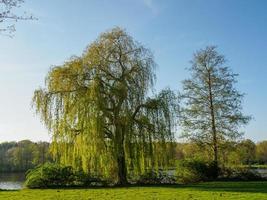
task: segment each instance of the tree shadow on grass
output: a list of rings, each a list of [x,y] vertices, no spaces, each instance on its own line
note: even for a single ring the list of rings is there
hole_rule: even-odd
[[[197,191],[218,192],[235,192],[256,193],[267,193],[267,181],[257,181],[251,182],[253,181],[233,182],[229,182],[225,181],[223,182],[207,182],[192,184],[183,184],[163,185],[133,185],[123,188],[133,188],[137,187],[150,188],[162,188],[183,189],[189,189],[193,191]]]
[[[202,183],[184,186],[181,187],[186,188],[192,188],[192,190],[197,190],[215,192],[237,192],[256,193],[267,193],[267,181],[262,181],[264,182],[214,182]]]
[[[255,193],[267,193],[267,181],[228,181],[225,181],[221,182],[207,182],[192,184],[181,184],[161,185],[130,185],[122,187],[118,186],[112,187],[111,188],[140,188],[162,188],[183,189],[189,189],[193,191],[197,191],[218,192],[234,192]]]
[[[122,187],[121,186],[107,187],[76,187],[54,188],[48,188],[46,189],[62,190],[60,189],[66,190],[81,189],[85,190],[96,189],[120,189],[125,188],[123,189],[132,188],[160,188],[185,189],[189,189],[193,191],[197,191],[218,192],[234,192],[255,193],[266,193],[267,195],[267,181],[249,182],[250,181],[244,182],[229,182],[225,181],[227,182],[206,182],[193,184],[183,185],[179,184],[167,185],[130,185]],[[0,193],[8,191],[9,192],[15,192],[19,190],[1,190],[0,188]]]

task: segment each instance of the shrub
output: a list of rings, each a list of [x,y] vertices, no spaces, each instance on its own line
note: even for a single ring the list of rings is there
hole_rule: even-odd
[[[26,181],[25,183],[26,187],[31,188],[40,188],[59,187],[71,186],[74,180],[74,176],[73,171],[71,167],[63,167],[57,164],[46,163],[46,164],[39,166],[32,170],[29,170],[26,175]]]
[[[106,181],[100,178],[102,177],[93,176],[82,171],[77,171],[79,172],[74,171],[72,167],[68,166],[62,166],[57,164],[47,163],[46,164],[39,166],[36,168],[27,172],[25,186],[29,188],[49,188],[72,187],[77,187],[100,186],[104,186],[108,185],[107,181]]]
[[[224,168],[222,171],[222,176],[219,178],[222,180],[241,181],[257,181],[266,180],[265,178],[261,176],[258,172],[254,171],[253,172],[250,168],[244,167],[227,167],[229,168]]]
[[[215,166],[213,162],[207,162],[200,160],[190,160],[186,159],[184,160],[180,160],[178,163],[177,169],[176,170],[176,174],[177,182],[180,183],[192,183],[202,181],[212,180],[217,177],[217,173],[216,164]]]

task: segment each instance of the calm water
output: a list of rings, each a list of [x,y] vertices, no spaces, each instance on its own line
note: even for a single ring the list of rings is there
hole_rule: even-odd
[[[22,189],[24,181],[25,181],[25,177],[23,173],[7,173],[1,174],[0,172],[0,189],[9,190],[15,190]]]
[[[254,169],[254,171],[258,172],[262,177],[267,178],[267,169],[265,168],[263,169]]]

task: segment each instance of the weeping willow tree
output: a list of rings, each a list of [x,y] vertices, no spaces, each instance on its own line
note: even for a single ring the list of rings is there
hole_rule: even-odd
[[[75,57],[66,62],[61,66],[55,66],[49,72],[46,78],[45,87],[35,91],[33,99],[34,106],[52,135],[52,149],[54,157],[62,164],[71,165],[77,169],[82,169],[87,172],[114,178],[120,184],[126,184],[128,175],[139,175],[149,170],[156,171],[167,166],[171,160],[170,149],[174,136],[173,132],[176,107],[175,103],[176,99],[175,95],[168,89],[162,91],[158,94],[151,97],[155,80],[155,64],[152,53],[136,41],[123,30],[119,28],[115,28],[102,34],[84,51],[81,57]]]

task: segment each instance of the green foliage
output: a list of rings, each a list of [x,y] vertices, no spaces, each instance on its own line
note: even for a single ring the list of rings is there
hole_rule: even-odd
[[[236,149],[240,157],[240,159],[239,157],[241,163],[246,165],[247,164],[253,164],[251,163],[255,162],[256,152],[256,146],[254,142],[250,140],[246,139],[248,140],[244,140],[237,144]]]
[[[177,143],[176,146],[176,153],[178,157],[177,158],[176,156],[177,160],[186,159],[200,160],[207,161],[211,161],[212,159],[212,153],[210,149],[210,148],[205,145],[200,145],[196,143],[192,142],[189,142],[185,143]]]
[[[33,104],[47,127],[53,135],[52,148],[54,158],[59,162],[65,165],[70,165],[77,169],[81,168],[88,173],[93,173],[113,179],[117,179],[119,184],[126,184],[129,169],[135,175],[141,174],[147,169],[155,169],[167,167],[171,159],[164,154],[173,146],[166,143],[173,143],[174,137],[176,106],[176,97],[172,91],[167,89],[156,95],[148,96],[153,89],[155,78],[155,63],[151,52],[136,41],[123,30],[119,28],[115,28],[110,31],[101,34],[84,52],[80,57],[75,57],[60,66],[53,67],[47,75],[45,87],[34,92]]]
[[[224,178],[229,180],[233,179],[238,180],[246,180],[244,179],[258,180],[259,174],[255,173],[253,169],[262,169],[266,168],[263,161],[265,151],[263,147],[264,147],[264,141],[256,144],[253,141],[245,139],[247,140],[241,140],[237,142],[231,141],[227,141],[220,145],[221,150],[218,155],[219,156],[221,173],[219,178]],[[177,161],[184,160],[200,160],[204,163],[211,163],[213,159],[212,158],[212,153],[208,147],[204,145],[205,146],[196,145],[198,144],[191,142],[186,143],[176,143],[176,153],[175,153]],[[186,177],[186,173],[188,177],[195,175],[187,170],[183,171],[182,170],[179,172],[181,177]],[[258,156],[260,151],[262,156],[260,160]],[[195,179],[193,177],[187,179]],[[195,180],[200,179],[196,177]]]
[[[37,156],[37,145],[28,140],[24,140],[17,143],[17,147],[12,149],[9,152],[12,160],[13,164],[19,168],[20,166],[22,171],[35,167],[34,166],[34,160]]]
[[[267,165],[265,164],[255,164],[251,165],[245,165],[245,167],[250,167],[252,169],[267,169]]]
[[[183,90],[180,96],[182,106],[181,113],[181,118],[180,122],[184,129],[184,136],[196,141],[206,144],[214,145],[214,139],[218,139],[217,143],[226,139],[233,139],[238,138],[241,134],[238,129],[240,125],[247,124],[251,118],[242,114],[242,99],[244,95],[236,90],[234,86],[235,86],[237,74],[233,73],[230,68],[225,66],[226,62],[224,56],[219,54],[214,46],[209,46],[200,50],[195,53],[191,62],[192,66],[188,69],[191,73],[191,77],[183,81]]]
[[[41,165],[34,169],[27,172],[25,186],[29,188],[50,188],[73,187],[77,187],[100,186],[105,186],[107,185],[107,181],[103,181],[100,177],[93,176],[82,171],[74,171],[72,167],[70,166],[62,166],[58,164],[46,163],[43,165]]]
[[[245,181],[259,181],[264,180],[266,181],[267,179],[261,176],[258,172],[254,171],[249,167],[239,166],[233,166],[231,167],[225,168],[222,170],[222,174],[220,179],[222,180],[226,180]]]
[[[10,155],[9,150],[16,147],[16,143],[14,142],[5,142],[0,144],[0,171],[2,172],[11,171],[15,171],[15,167],[10,158]]]
[[[73,183],[74,179],[74,176],[73,171],[71,167],[63,167],[57,164],[46,163],[46,164],[40,166],[34,169],[29,171],[26,176],[26,179],[25,186],[29,188],[40,188],[59,187],[64,187],[69,186]]]
[[[49,152],[49,143],[47,142],[39,142],[35,143],[28,140],[22,140],[24,141],[14,142],[8,142],[0,143],[0,172],[24,172],[28,170],[33,168],[38,165],[46,162],[51,161],[51,156]]]
[[[216,176],[218,169],[216,169],[217,165],[214,165],[214,162],[206,162],[201,160],[189,159],[184,159],[186,160],[182,160],[178,161],[178,164],[176,170],[177,182],[180,183],[192,183],[202,181],[213,180],[217,177]]]
[[[261,141],[263,142],[259,142],[257,145],[256,150],[256,158],[260,165],[261,164],[267,164],[267,141]]]
[[[251,117],[243,115],[242,110],[242,99],[244,95],[237,90],[234,86],[237,81],[236,77],[237,75],[232,72],[229,67],[225,66],[226,61],[223,55],[219,54],[214,46],[209,46],[195,53],[192,60],[192,66],[188,69],[191,73],[191,77],[183,81],[183,90],[180,96],[181,103],[180,118],[180,123],[183,128],[183,136],[201,145],[205,145],[213,150],[213,158],[215,165],[219,165],[219,151],[221,151],[221,145],[228,140],[232,141],[240,137],[243,134],[239,131],[239,127],[248,123]]]

